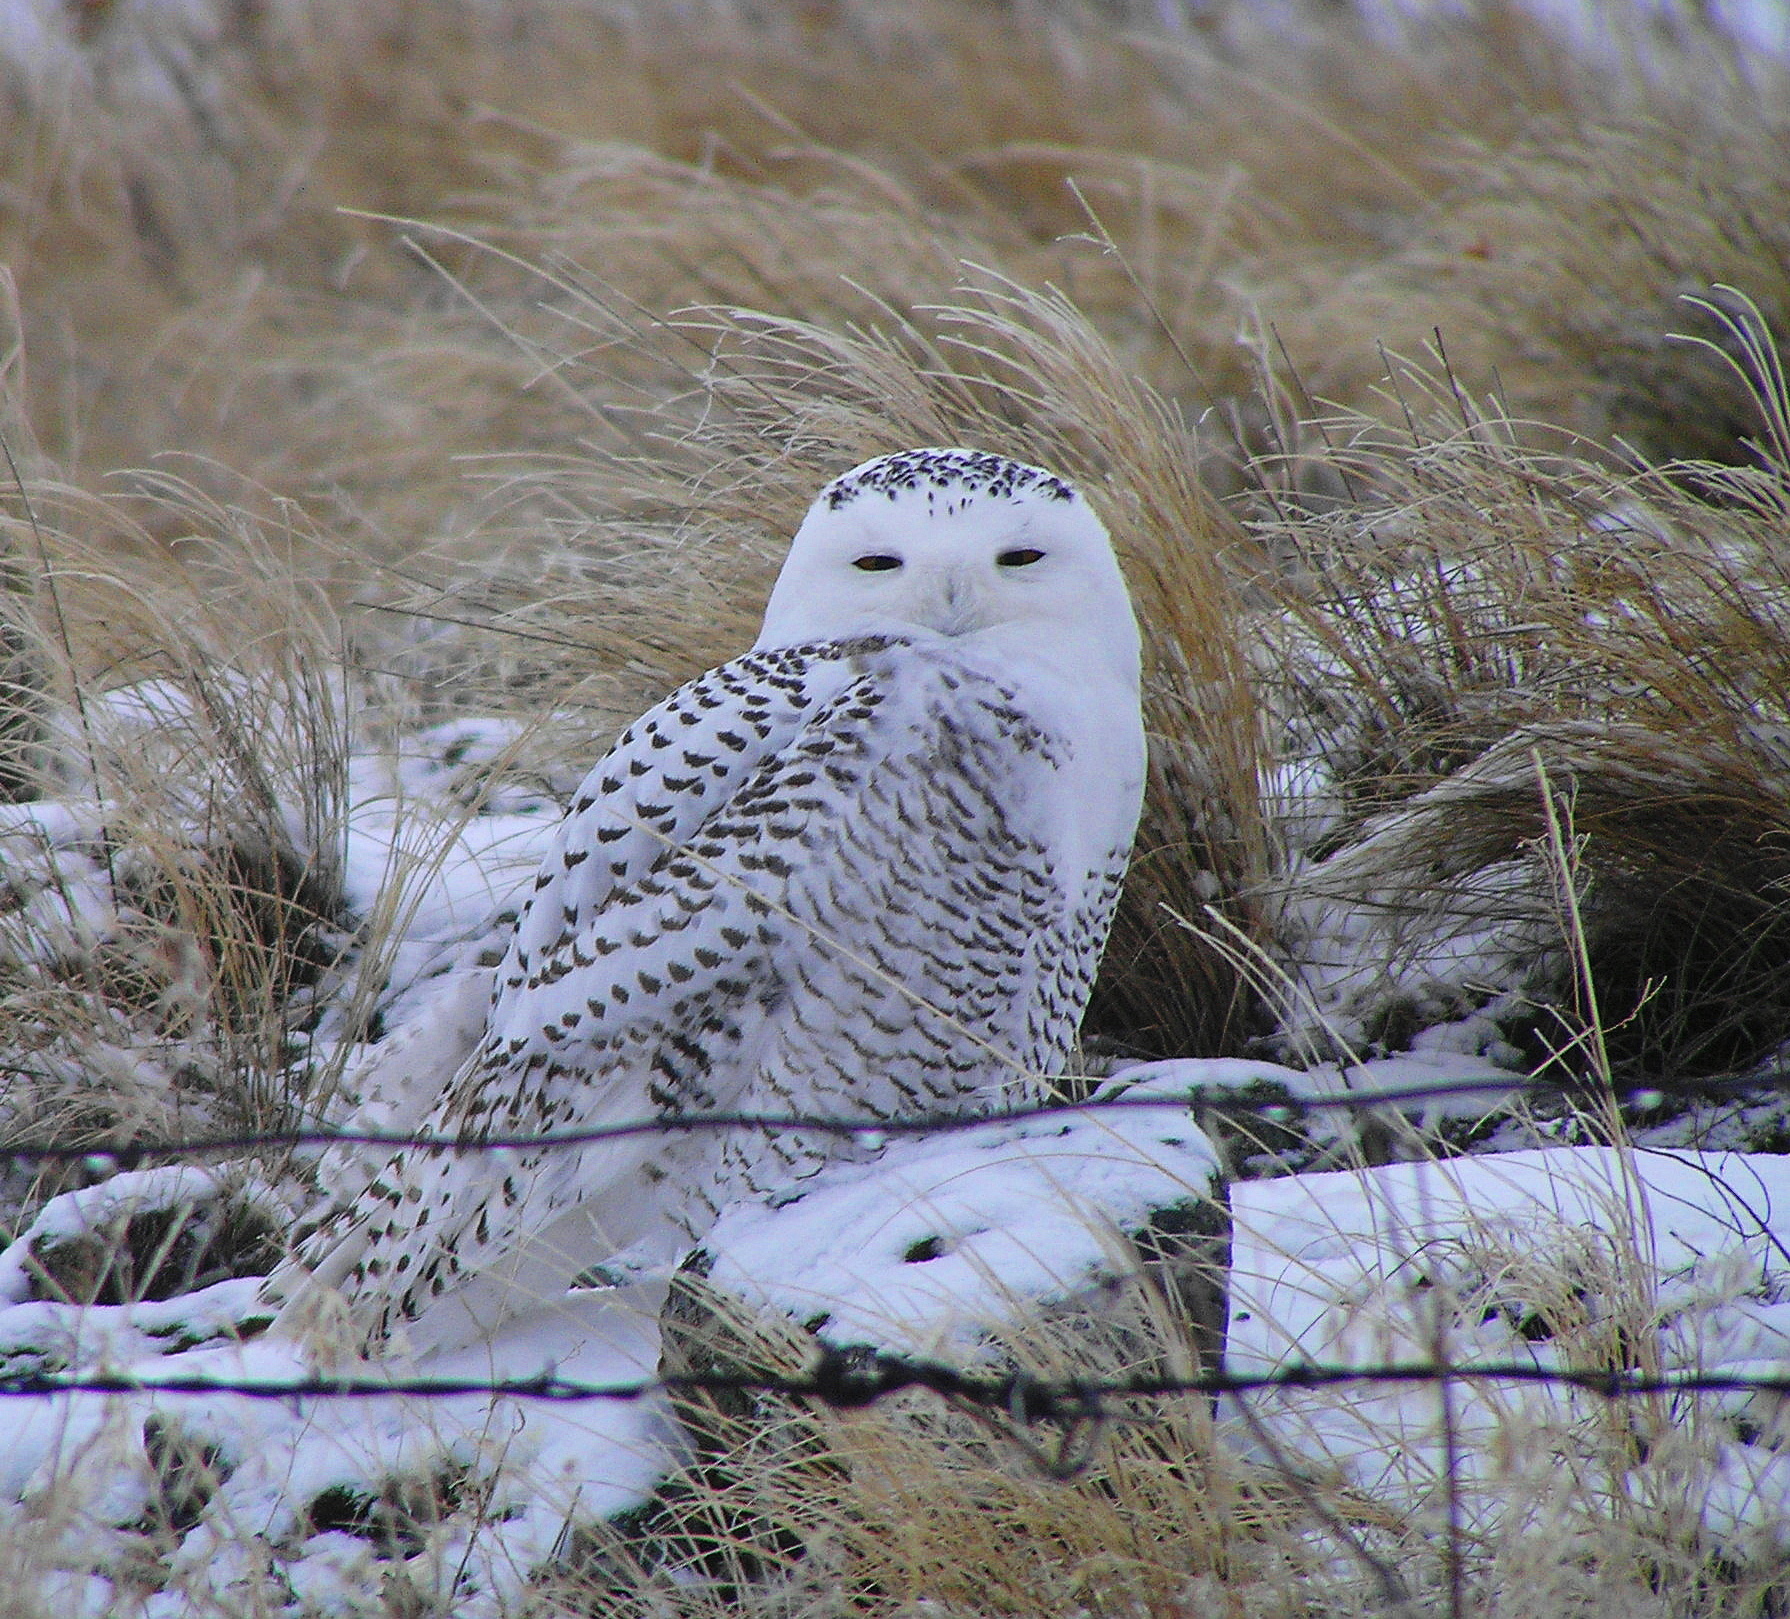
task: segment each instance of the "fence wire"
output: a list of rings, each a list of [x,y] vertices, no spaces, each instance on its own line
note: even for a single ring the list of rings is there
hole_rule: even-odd
[[[449,1399],[484,1396],[551,1402],[635,1401],[661,1394],[697,1392],[771,1395],[808,1399],[837,1410],[861,1409],[895,1393],[917,1388],[1026,1422],[1080,1422],[1106,1415],[1106,1400],[1230,1395],[1372,1384],[1431,1385],[1446,1382],[1508,1382],[1573,1388],[1608,1399],[1688,1393],[1790,1393],[1790,1366],[1781,1374],[1647,1373],[1630,1369],[1552,1368],[1516,1361],[1459,1364],[1415,1361],[1359,1366],[1302,1362],[1262,1374],[1234,1374],[1218,1370],[1186,1375],[1134,1373],[1108,1377],[1046,1377],[1025,1372],[981,1373],[938,1361],[885,1352],[869,1355],[822,1346],[811,1368],[800,1375],[725,1371],[674,1373],[616,1383],[589,1383],[545,1373],[525,1378],[468,1379],[318,1375],[300,1379],[153,1378],[106,1374],[65,1377],[36,1374],[0,1380],[0,1397],[106,1394],[230,1395],[270,1400],[404,1398]]]
[[[237,1396],[260,1400],[487,1397],[550,1402],[630,1401],[680,1393],[747,1394],[808,1400],[839,1410],[862,1408],[895,1393],[918,1388],[1025,1425],[1098,1423],[1114,1415],[1107,1402],[1251,1394],[1341,1387],[1506,1382],[1574,1389],[1606,1399],[1717,1393],[1790,1396],[1790,1354],[1781,1372],[1739,1373],[1544,1366],[1531,1361],[1413,1361],[1342,1365],[1297,1361],[1264,1373],[1238,1374],[1216,1368],[1183,1375],[1136,1372],[1107,1377],[1045,1377],[1022,1371],[989,1372],[896,1353],[842,1350],[817,1343],[813,1363],[799,1375],[723,1370],[671,1373],[619,1383],[585,1383],[548,1372],[525,1378],[456,1379],[359,1373],[280,1380],[23,1372],[0,1377],[0,1399],[93,1395]],[[789,1130],[864,1139],[910,1137],[1112,1112],[1177,1110],[1219,1119],[1284,1119],[1310,1113],[1404,1108],[1480,1095],[1514,1098],[1584,1094],[1652,1110],[1669,1098],[1717,1100],[1790,1090],[1790,1070],[1772,1070],[1675,1083],[1652,1080],[1590,1088],[1515,1074],[1303,1096],[1249,1096],[1229,1087],[1190,1086],[1186,1094],[1121,1095],[1080,1101],[1049,1101],[987,1114],[865,1119],[819,1114],[737,1112],[655,1116],[586,1130],[507,1135],[460,1136],[307,1128],[136,1142],[102,1148],[0,1141],[0,1163],[85,1162],[105,1172],[165,1161],[334,1146],[449,1152],[548,1151],[671,1131]]]
[[[917,1136],[1111,1111],[1182,1109],[1221,1120],[1254,1116],[1277,1123],[1306,1114],[1407,1107],[1480,1095],[1502,1099],[1580,1096],[1650,1111],[1671,1099],[1718,1101],[1790,1089],[1790,1069],[1674,1082],[1651,1080],[1592,1087],[1516,1074],[1311,1095],[1252,1097],[1229,1087],[1190,1087],[1185,1094],[1152,1093],[1080,1100],[1051,1100],[988,1113],[865,1118],[803,1113],[720,1112],[662,1114],[581,1130],[507,1134],[448,1135],[354,1130],[321,1126],[85,1146],[0,1140],[0,1163],[88,1162],[107,1171],[140,1167],[144,1162],[340,1145],[436,1151],[527,1151],[580,1146],[667,1132],[710,1132],[742,1129],[799,1131],[855,1139]]]

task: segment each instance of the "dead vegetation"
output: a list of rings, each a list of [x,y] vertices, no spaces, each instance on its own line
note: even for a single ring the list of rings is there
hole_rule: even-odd
[[[1787,1041],[1790,415],[1773,335],[1790,324],[1790,117],[1782,74],[1698,25],[1598,53],[1499,3],[1389,37],[1346,7],[1315,7],[1272,36],[1242,7],[1207,7],[1180,29],[1071,4],[746,6],[290,4],[153,26],[128,5],[83,6],[69,53],[0,67],[16,138],[0,152],[0,383],[9,456],[0,557],[0,799],[86,808],[0,843],[0,1128],[95,1149],[204,1124],[269,1126],[329,1088],[336,1058],[309,1045],[327,1001],[372,1004],[387,913],[356,914],[342,884],[348,746],[470,712],[525,722],[492,779],[548,778],[672,684],[747,644],[784,541],[819,483],[862,457],[914,444],[966,442],[1056,466],[1084,485],[1119,539],[1149,641],[1150,803],[1089,1033],[1137,1055],[1400,1049],[1427,1026],[1482,1011],[1535,1062],[1576,1081],[1598,1007],[1619,1069],[1673,1082],[1751,1068]],[[739,1447],[750,1469],[689,1484],[700,1558],[750,1557],[765,1613],[1307,1612],[1302,1581],[1336,1611],[1386,1610],[1370,1559],[1335,1584],[1334,1521],[1213,1454],[1197,1409],[1126,1427],[1073,1488],[1037,1477],[974,1425],[909,1409],[776,1423]],[[1485,1613],[1783,1612],[1632,1526],[1600,1542],[1578,1518],[1569,1537],[1503,1541],[1476,1564]],[[698,1612],[717,1598],[593,1545],[585,1580],[542,1602],[577,1613],[625,1574],[641,1613]],[[1420,1562],[1422,1529],[1346,1501],[1375,1545]],[[1549,791],[1576,839],[1569,896],[1546,846]],[[12,1229],[65,1180],[14,1178],[0,1224]],[[1560,947],[1564,903],[1581,915],[1597,1006]],[[1374,918],[1334,971],[1333,918]],[[1268,993],[1262,961],[1303,997]]]

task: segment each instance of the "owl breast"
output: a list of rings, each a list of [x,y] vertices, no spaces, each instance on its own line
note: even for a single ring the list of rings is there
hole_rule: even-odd
[[[737,1111],[864,1120],[960,1115],[1032,1093],[1044,1077],[1061,1071],[1085,1006],[1125,860],[1117,847],[1094,870],[1060,871],[1044,836],[1066,791],[1071,744],[1038,728],[1007,687],[939,652],[894,641],[859,655],[857,674],[684,845],[670,845],[620,902],[629,907],[661,890],[678,901],[660,914],[645,992],[666,995],[685,979],[691,988],[650,1025],[613,1015],[641,992],[638,961],[647,939],[612,940],[604,918],[557,942],[539,971],[548,989],[563,970],[586,991],[585,1015],[512,1042],[505,1059],[542,1079],[527,1092],[548,1109],[513,1125],[549,1129],[587,1112],[577,1093],[619,1068],[647,1075],[650,1103],[664,1118]],[[809,1175],[840,1148],[839,1138],[794,1130],[746,1130],[727,1136],[716,1175],[689,1170],[708,1143],[675,1136],[640,1160],[641,1189],[689,1188],[691,1230],[742,1191],[762,1196]],[[627,979],[602,980],[618,943],[626,945]]]

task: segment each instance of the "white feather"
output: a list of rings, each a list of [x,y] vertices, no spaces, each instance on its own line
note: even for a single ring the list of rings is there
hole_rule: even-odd
[[[546,858],[497,978],[482,1041],[421,1119],[421,1133],[489,1138],[584,1130],[651,1117],[737,1111],[849,1114],[973,1113],[1025,1090],[1066,1056],[1089,991],[1139,810],[1144,766],[1136,626],[1108,537],[1081,497],[1052,474],[977,452],[933,449],[873,460],[827,486],[794,539],[754,651],[690,682],[627,730],[587,780]],[[368,1348],[401,1334],[417,1349],[469,1342],[628,1244],[681,1242],[732,1197],[769,1193],[815,1171],[838,1145],[832,1137],[669,1132],[575,1148],[393,1154],[268,1283],[291,1326],[332,1302]]]

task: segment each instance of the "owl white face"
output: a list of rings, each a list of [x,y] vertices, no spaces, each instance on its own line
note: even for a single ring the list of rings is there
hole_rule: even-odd
[[[1137,635],[1130,602],[1105,529],[1075,488],[1048,471],[984,452],[937,447],[902,452],[863,463],[824,488],[797,533],[769,603],[758,645],[763,649],[862,633],[929,631],[949,639],[974,637],[1016,625],[1095,649],[1136,670]]]

